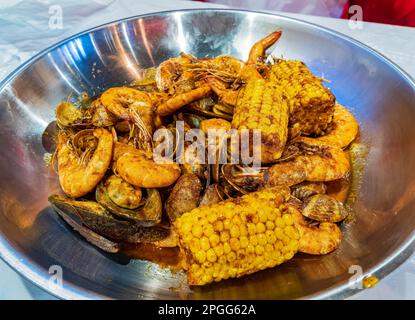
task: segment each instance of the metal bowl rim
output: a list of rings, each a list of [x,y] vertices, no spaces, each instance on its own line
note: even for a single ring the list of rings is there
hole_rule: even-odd
[[[163,15],[180,12],[191,12],[220,11],[240,13],[253,13],[271,16],[275,16],[283,20],[291,21],[303,25],[319,30],[351,43],[375,56],[397,72],[408,82],[415,92],[415,80],[405,71],[385,56],[367,45],[346,35],[328,28],[303,20],[279,14],[255,10],[234,9],[220,8],[202,8],[198,9],[190,9],[168,10],[143,14],[115,20],[88,29],[75,34],[60,41],[55,44],[44,49],[23,63],[5,77],[0,83],[0,93],[16,77],[24,71],[31,65],[42,57],[59,47],[81,36],[100,29],[106,27],[129,21],[156,15]],[[55,297],[62,299],[109,299],[109,297],[95,293],[80,287],[74,284],[66,284],[61,288],[54,287],[49,286],[49,281],[46,273],[42,270],[33,262],[24,261],[25,256],[16,252],[8,242],[5,237],[0,236],[0,257],[8,265],[26,279]],[[378,278],[382,279],[399,267],[414,252],[415,246],[415,229],[408,240],[404,243],[387,259],[380,262],[366,272],[362,277],[376,273]],[[348,283],[344,283],[340,285],[335,285],[315,294],[305,296],[300,299],[343,299],[351,296],[356,293],[348,288],[352,285]]]

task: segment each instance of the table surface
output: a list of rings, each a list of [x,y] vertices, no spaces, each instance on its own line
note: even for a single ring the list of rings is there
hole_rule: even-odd
[[[0,80],[20,64],[41,50],[71,35],[91,27],[115,20],[135,15],[166,10],[190,8],[224,8],[220,5],[176,0],[142,0],[138,1],[116,0],[91,0],[86,2],[78,0],[54,1],[52,5],[59,5],[57,10],[62,9],[63,18],[62,29],[52,29],[48,27],[51,7],[49,1],[21,0],[12,0],[5,4],[0,4],[0,65]],[[363,23],[362,29],[354,29],[349,26],[349,21],[329,18],[297,14],[279,13],[324,26],[347,35],[362,42],[378,51],[393,61],[408,73],[415,79],[415,28],[402,27],[371,23]],[[363,290],[349,299],[415,299],[415,255],[413,254],[406,262],[384,279],[375,288]],[[54,299],[54,297],[25,280],[0,260],[0,299]]]

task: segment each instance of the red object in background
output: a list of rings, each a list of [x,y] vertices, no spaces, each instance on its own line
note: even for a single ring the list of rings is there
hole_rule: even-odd
[[[342,16],[342,18],[348,19],[350,17],[349,10],[350,6],[354,5],[358,5],[362,7],[363,15],[363,20],[366,21],[398,25],[415,27],[415,0],[349,0],[344,9]]]

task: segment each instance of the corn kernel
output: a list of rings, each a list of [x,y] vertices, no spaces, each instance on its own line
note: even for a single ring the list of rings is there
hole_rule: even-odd
[[[199,263],[203,263],[206,259],[206,255],[205,251],[201,250],[197,252],[196,251],[195,257]]]
[[[209,224],[205,226],[204,231],[204,235],[209,238],[214,232],[213,227],[211,224]]]
[[[229,244],[232,250],[235,251],[239,250],[240,246],[240,242],[239,240],[235,238],[231,238],[229,242]]]
[[[274,230],[275,228],[275,224],[271,221],[266,221],[266,225],[265,223],[266,229],[270,230]]]
[[[212,248],[214,249],[216,255],[219,257],[223,255],[224,251],[224,248],[222,244],[218,244]]]
[[[241,224],[239,227],[240,236],[246,236],[248,235],[248,231],[247,228],[245,224]]]
[[[225,230],[230,230],[231,226],[231,221],[228,219],[223,221],[223,226]]]
[[[283,258],[280,252],[278,251],[273,251],[272,254],[272,259],[276,262],[282,260],[280,259],[284,259]]]
[[[192,233],[196,238],[200,238],[202,236],[203,232],[202,226],[200,225],[195,225],[192,230]]]
[[[288,260],[292,259],[295,253],[292,251],[288,251],[288,252],[284,254],[284,260]]]
[[[195,238],[192,238],[189,243],[189,247],[192,252],[196,252],[200,250],[201,249],[199,239]]]
[[[235,268],[231,268],[229,271],[229,277],[236,277],[238,270]]]
[[[264,245],[267,243],[267,238],[265,234],[263,233],[257,235],[258,243],[258,244],[263,246]]]
[[[258,255],[257,257],[256,255],[254,262],[255,260],[255,264],[259,267],[263,267],[262,266],[264,262],[264,259],[262,255]]]
[[[228,208],[226,209],[230,209],[229,210],[225,210],[224,215],[224,217],[227,219],[224,221],[228,221],[231,222],[233,215],[234,215],[232,211],[231,212],[232,206],[229,206],[229,202],[228,204],[224,206]]]
[[[264,210],[258,212],[258,214],[260,222],[265,223],[267,221],[268,217],[267,210],[262,209]]]
[[[238,250],[237,254],[237,258],[241,261],[243,261],[245,259],[246,255],[246,253],[244,249],[239,249],[241,250]]]
[[[270,253],[274,250],[274,249],[273,245],[269,244],[266,244],[265,247],[265,252]]]
[[[194,278],[198,279],[202,278],[202,277],[204,274],[204,268],[201,268],[199,269],[193,273],[192,271],[192,273]]]
[[[287,246],[288,247],[290,251],[296,252],[298,250],[298,246],[299,244],[297,240],[291,240]]]
[[[249,244],[248,245],[246,249],[247,254],[251,254],[255,252],[255,245]]]
[[[278,265],[284,262],[285,261],[285,257],[283,255],[279,255],[277,259],[276,260],[277,265]]]
[[[256,235],[253,235],[249,237],[249,243],[255,246],[258,244],[258,239]]]
[[[219,255],[218,262],[220,264],[226,268],[227,260],[226,255],[221,255],[220,257]]]
[[[275,231],[267,230],[265,234],[267,239],[267,242],[271,244],[274,244],[276,240],[276,236],[274,232]]]
[[[257,224],[259,221],[259,219],[257,215],[255,214],[256,215],[251,215],[251,221],[253,224]]]
[[[227,255],[227,261],[231,263],[234,261],[235,261],[236,257],[236,256],[235,252],[229,252]]]
[[[194,238],[192,234],[190,233],[186,234],[183,236],[183,241],[187,243],[191,243],[189,242]]]
[[[263,246],[261,245],[257,245],[255,248],[255,252],[257,255],[261,255],[263,254],[265,250]]]
[[[245,236],[241,236],[240,240],[240,244],[241,248],[245,248],[249,245],[249,241],[247,237]]]
[[[224,229],[223,224],[223,222],[218,220],[214,222],[213,225],[214,231],[219,231],[219,232],[223,230]]]
[[[229,274],[227,269],[226,271],[225,269],[221,271],[221,275],[220,273],[222,279],[225,280],[229,278]]]
[[[256,225],[252,223],[248,223],[248,233],[251,235],[255,235],[256,233]]]
[[[235,215],[232,219],[232,223],[237,226],[239,226],[243,224],[243,222],[240,216],[239,215]]]
[[[223,231],[222,233],[221,231],[220,239],[222,243],[225,243],[229,241],[230,237],[229,232],[225,231]]]
[[[217,257],[213,249],[211,247],[206,253],[206,259],[211,262],[212,262],[212,263],[216,261]]]
[[[200,247],[203,249],[201,250],[207,251],[210,247],[209,239],[206,237],[202,237],[200,240]]]
[[[192,228],[192,224],[188,222],[185,222],[181,227],[182,231],[184,234],[189,233],[191,232]],[[177,227],[180,228],[180,226]]]
[[[275,221],[277,218],[278,217],[277,214],[275,210],[272,209],[268,212],[267,217],[269,221],[275,222]]]
[[[278,240],[274,243],[274,247],[276,251],[280,251],[283,247],[284,246],[282,242],[283,241]]]
[[[202,281],[205,283],[207,283],[211,282],[212,277],[205,273],[202,277]]]
[[[209,212],[211,213],[207,214],[207,221],[212,224],[216,221],[217,217],[217,215],[213,212]]]
[[[239,227],[238,225],[232,225],[231,230],[230,228],[230,232],[231,238],[235,238],[239,237],[240,234]]]
[[[280,217],[276,219],[275,222],[276,226],[280,228],[284,228],[285,226],[284,220]]]
[[[213,234],[209,237],[210,244],[213,248],[214,247],[218,245],[220,241],[220,237],[216,234],[215,233]]]
[[[283,240],[284,237],[286,237],[283,230],[284,229],[278,228],[275,230],[275,234],[277,238],[277,239],[282,240]]]
[[[223,247],[225,255],[226,253],[227,255],[230,251],[231,253],[231,248],[229,244],[230,243],[224,243]]]
[[[201,267],[197,264],[192,264],[190,268],[190,270],[192,273],[196,273],[200,268]]]
[[[284,234],[283,238],[282,239],[283,242],[286,247],[289,243],[291,241],[289,240],[291,239]]]
[[[257,224],[256,225],[256,230],[257,234],[261,234],[265,232],[266,228],[264,224],[261,222]]]
[[[213,266],[213,276],[214,278],[218,278],[220,275],[222,265],[218,263],[215,263]]]

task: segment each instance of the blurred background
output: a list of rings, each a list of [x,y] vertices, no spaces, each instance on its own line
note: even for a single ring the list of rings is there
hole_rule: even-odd
[[[415,27],[415,0],[254,0],[202,0],[200,1],[227,5],[246,9],[259,10],[271,10],[323,16],[347,19],[356,14],[359,9],[353,6],[360,6],[362,10],[363,21],[367,21],[381,23],[398,25]]]

